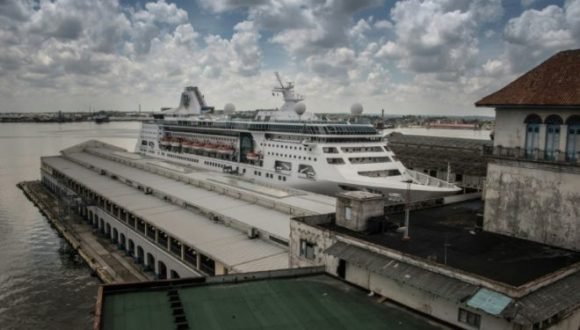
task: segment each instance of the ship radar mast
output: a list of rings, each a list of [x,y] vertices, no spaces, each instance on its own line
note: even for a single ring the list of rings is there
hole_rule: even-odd
[[[275,75],[280,86],[277,86],[272,89],[273,95],[278,93],[282,94],[284,100],[284,104],[282,106],[280,110],[283,111],[294,111],[294,106],[299,102],[304,101],[304,96],[294,93],[294,84],[291,82],[284,84],[278,72],[275,72]]]

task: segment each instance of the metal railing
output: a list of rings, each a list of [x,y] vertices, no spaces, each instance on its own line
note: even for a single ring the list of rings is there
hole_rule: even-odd
[[[456,188],[456,185],[453,184],[441,179],[433,177],[423,173],[412,170],[407,169],[406,171],[407,175],[413,179],[417,183],[424,185],[445,188]]]
[[[573,154],[572,154],[559,150],[550,150],[548,151],[537,148],[530,150],[524,148],[518,147],[488,146],[484,146],[483,150],[483,154],[494,158],[507,159],[533,161],[557,164],[580,166],[580,150]]]

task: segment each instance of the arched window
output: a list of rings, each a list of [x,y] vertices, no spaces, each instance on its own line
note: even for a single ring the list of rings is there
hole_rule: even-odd
[[[559,149],[560,133],[560,126],[564,123],[561,117],[557,115],[550,115],[545,119],[546,129],[545,154],[545,158],[549,160],[555,160],[555,151]]]
[[[542,121],[540,117],[536,114],[532,114],[527,116],[524,122],[526,125],[526,133],[525,148],[525,152],[526,156],[530,157],[534,155],[534,151],[538,148],[539,132],[539,128]]]
[[[566,154],[566,159],[571,161],[575,161],[579,158],[580,150],[580,116],[576,115],[573,115],[566,120],[566,124],[568,125],[567,131]]]

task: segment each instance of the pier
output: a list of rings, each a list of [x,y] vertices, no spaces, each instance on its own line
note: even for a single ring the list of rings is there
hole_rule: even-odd
[[[107,284],[114,283],[139,282],[153,279],[152,275],[146,273],[132,262],[131,258],[124,253],[114,244],[94,233],[93,228],[85,222],[75,212],[69,212],[67,203],[57,197],[38,181],[26,181],[17,185],[34,204],[59,233],[78,254],[101,281]]]

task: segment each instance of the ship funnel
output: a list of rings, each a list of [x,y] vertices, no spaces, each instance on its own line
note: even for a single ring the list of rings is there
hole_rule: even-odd
[[[179,106],[177,108],[170,110],[171,113],[179,115],[196,114],[201,114],[202,108],[206,106],[205,101],[198,88],[190,86],[185,88],[181,94]]]

